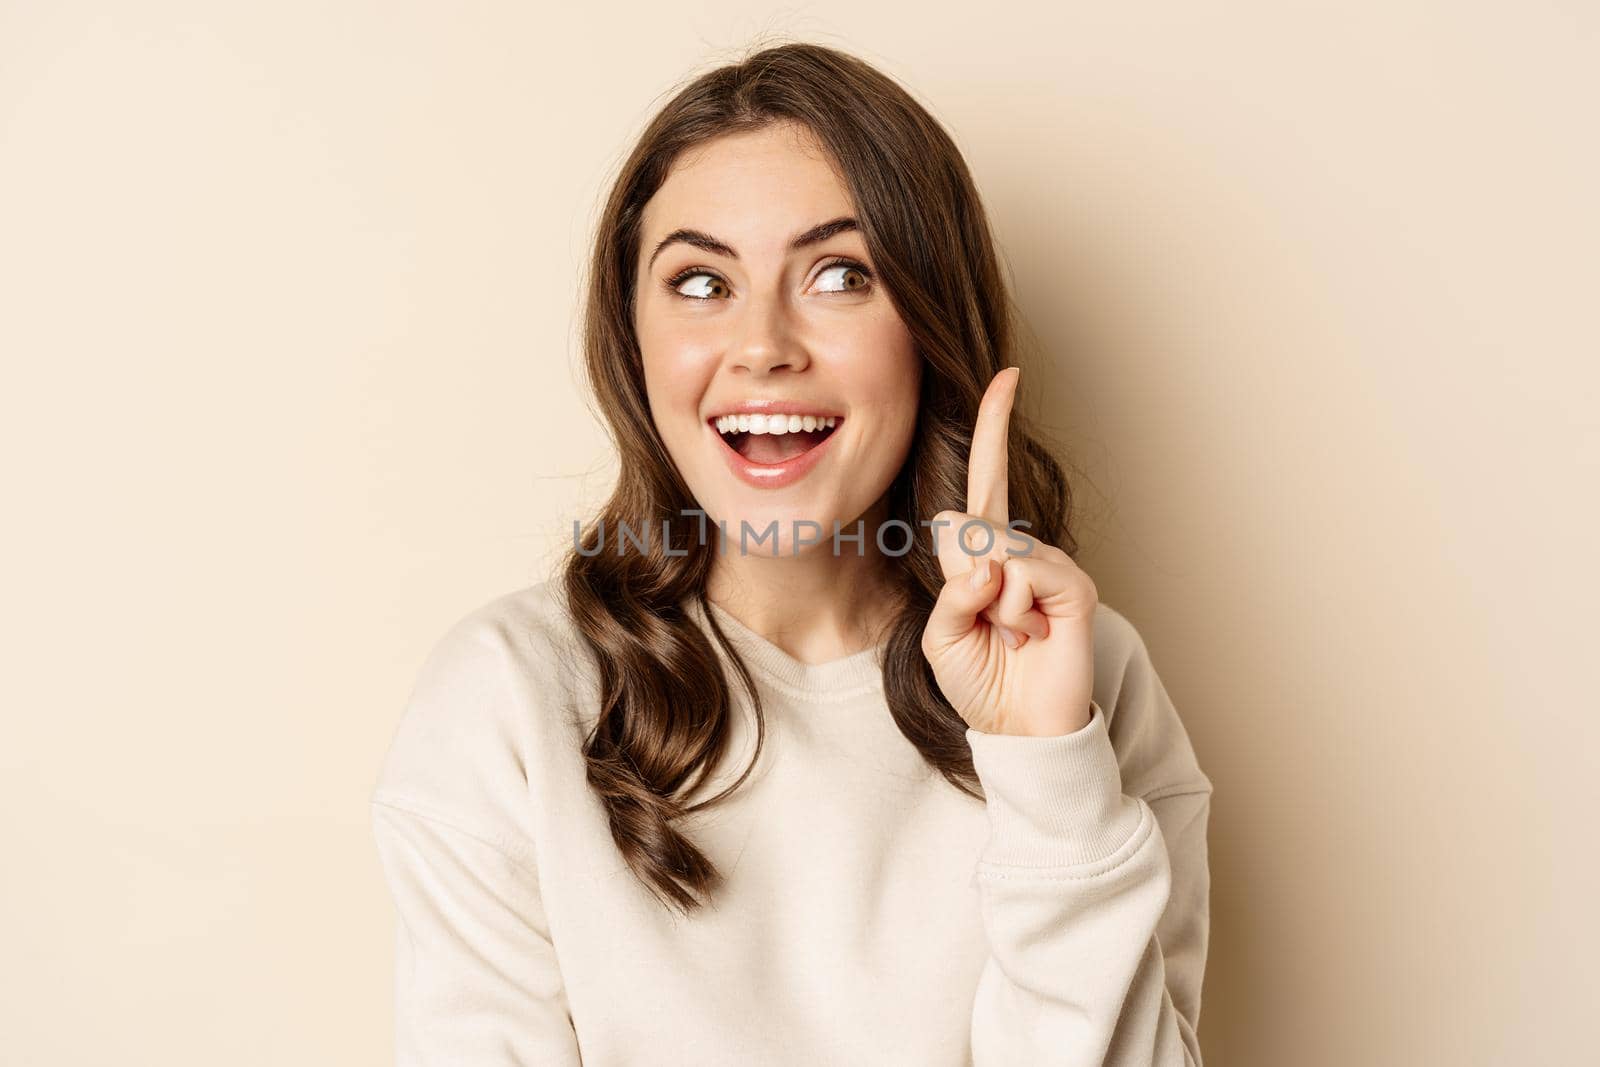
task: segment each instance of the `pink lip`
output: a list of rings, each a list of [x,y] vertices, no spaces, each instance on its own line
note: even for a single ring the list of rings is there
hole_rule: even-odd
[[[767,464],[751,461],[734,450],[725,436],[717,431],[713,421],[707,424],[710,431],[718,440],[718,446],[732,472],[744,482],[756,488],[773,489],[785,487],[798,481],[816,466],[844,423],[840,416],[834,430],[812,449],[781,463]],[[748,411],[775,414],[815,414],[817,409],[774,403],[770,406],[753,408],[743,407],[722,414],[744,413]]]

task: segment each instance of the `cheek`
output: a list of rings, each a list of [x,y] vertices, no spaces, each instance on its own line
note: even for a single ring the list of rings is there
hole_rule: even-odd
[[[887,315],[884,320],[874,321],[857,336],[856,357],[850,363],[856,370],[854,391],[864,404],[873,410],[876,422],[886,430],[899,431],[894,435],[896,445],[904,444],[899,438],[908,438],[918,415],[921,367],[913,339],[897,317]]]
[[[689,334],[675,334],[669,331],[658,331],[649,336],[641,335],[640,344],[647,373],[653,368],[658,375],[664,378],[670,375],[692,370],[712,362],[714,358],[714,348]]]
[[[641,352],[647,395],[658,426],[676,423],[680,418],[697,419],[698,403],[717,365],[716,348],[689,332],[651,324],[646,321],[639,323],[637,331]]]

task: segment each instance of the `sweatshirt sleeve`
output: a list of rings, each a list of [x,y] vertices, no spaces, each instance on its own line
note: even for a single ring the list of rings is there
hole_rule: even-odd
[[[1087,726],[1064,736],[1039,738],[966,732],[985,794],[991,831],[975,873],[990,955],[981,974],[971,1017],[972,1062],[977,1067],[1017,1064],[1102,1067],[1201,1067],[1197,1030],[1209,929],[1209,881],[1206,836],[1212,786],[1199,767],[1179,719],[1136,632],[1125,619],[1106,608],[1107,645],[1096,648],[1096,697]]]
[[[394,1034],[397,1067],[512,1067],[516,1065],[579,1065],[580,1057],[560,971],[541,900],[535,844],[526,811],[529,799],[517,723],[526,719],[501,638],[490,628],[469,621],[458,624],[432,651],[406,708],[368,807],[382,870],[395,909]]]

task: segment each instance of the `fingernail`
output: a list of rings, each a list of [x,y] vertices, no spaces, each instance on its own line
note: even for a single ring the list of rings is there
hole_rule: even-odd
[[[989,560],[983,560],[974,565],[970,581],[971,587],[975,590],[983,588],[989,581]]]
[[[1015,649],[1020,648],[1020,642],[1014,632],[1009,628],[1002,625],[996,624],[997,628],[1002,639],[1010,648]]]

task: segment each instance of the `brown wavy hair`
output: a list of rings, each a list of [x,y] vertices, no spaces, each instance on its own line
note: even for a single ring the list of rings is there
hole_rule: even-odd
[[[755,713],[756,750],[744,772],[720,793],[690,805],[685,798],[714,771],[731,745],[732,693],[709,639],[685,610],[690,599],[705,607],[705,586],[718,546],[679,513],[698,508],[651,420],[632,310],[643,210],[681,153],[711,139],[782,123],[801,123],[830,153],[853,198],[866,247],[923,363],[919,418],[909,456],[888,490],[889,515],[918,533],[909,553],[887,558],[898,601],[882,668],[887,705],[901,732],[954,787],[980,798],[963,721],[939,690],[921,650],[921,635],[944,578],[923,521],[965,506],[966,461],[979,402],[992,377],[1014,362],[1012,308],[978,192],[958,148],[940,124],[895,81],[859,58],[818,44],[785,42],[693,78],[656,113],[621,166],[599,218],[588,279],[583,345],[586,374],[620,457],[620,480],[599,514],[577,535],[562,561],[561,592],[598,670],[600,713],[584,744],[588,783],[603,803],[616,846],[632,870],[661,902],[688,912],[704,903],[722,877],[706,855],[675,824],[683,815],[722,801],[743,783],[757,763],[765,735],[764,715],[751,675],[710,612],[705,613],[717,642],[734,665]],[[1009,517],[1028,522],[1027,532],[1073,555],[1070,488],[1061,467],[1018,410],[1010,423]],[[662,531],[639,550],[603,552],[605,530]]]

